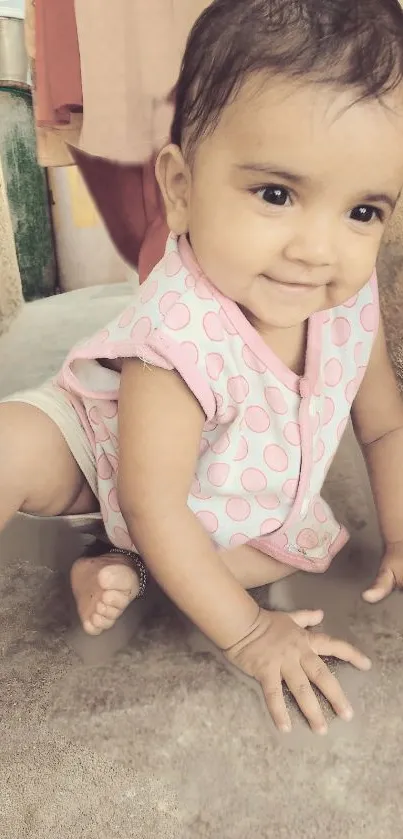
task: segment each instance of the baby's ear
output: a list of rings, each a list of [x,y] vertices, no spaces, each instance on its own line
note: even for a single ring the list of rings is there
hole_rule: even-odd
[[[187,234],[188,230],[188,214],[190,190],[190,172],[179,147],[171,143],[161,151],[156,161],[156,177],[161,190],[165,206],[167,223],[171,231],[177,235]]]

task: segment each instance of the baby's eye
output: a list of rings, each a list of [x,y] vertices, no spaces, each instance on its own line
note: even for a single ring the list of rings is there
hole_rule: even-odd
[[[376,220],[383,221],[383,213],[380,209],[370,205],[359,205],[353,209],[351,213],[351,217],[353,220],[368,224]]]
[[[255,194],[262,198],[263,202],[279,206],[285,206],[290,196],[288,190],[283,187],[275,185],[270,185],[268,186],[262,187],[258,190],[254,190]]]

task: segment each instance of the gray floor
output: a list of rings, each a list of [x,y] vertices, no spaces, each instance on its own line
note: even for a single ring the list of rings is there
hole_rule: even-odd
[[[396,839],[401,833],[401,697],[403,691],[401,595],[395,594],[383,605],[371,607],[362,602],[359,593],[374,573],[380,554],[380,542],[362,462],[349,429],[326,491],[352,532],[352,541],[325,576],[298,575],[256,596],[278,608],[324,607],[328,630],[355,639],[375,659],[372,674],[360,675],[341,665],[336,670],[355,705],[356,719],[351,725],[332,722],[328,739],[314,738],[294,710],[295,731],[288,739],[278,736],[264,711],[255,685],[228,672],[201,637],[191,630],[165,601],[159,599],[127,647],[101,665],[84,664],[72,647],[70,600],[63,572],[82,549],[80,535],[63,522],[44,522],[18,517],[0,538],[0,690],[1,696],[0,839],[67,839],[114,839],[167,837],[238,839],[322,839],[326,837],[349,839]],[[95,290],[28,306],[9,334],[0,339],[0,395],[49,375],[72,342],[115,314],[124,305],[129,289],[123,286],[110,291]]]

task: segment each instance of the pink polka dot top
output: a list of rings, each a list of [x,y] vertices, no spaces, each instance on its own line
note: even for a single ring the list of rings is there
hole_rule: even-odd
[[[218,547],[230,548],[248,543],[282,562],[308,571],[323,572],[349,537],[321,496],[323,483],[346,426],[353,401],[367,366],[378,324],[379,306],[375,273],[358,295],[339,307],[312,315],[309,322],[304,376],[298,377],[275,356],[236,304],[221,294],[200,271],[186,238],[169,236],[164,257],[135,294],[131,305],[105,329],[72,350],[56,382],[68,391],[93,448],[97,464],[99,499],[108,537],[115,546],[133,548],[117,499],[116,480],[118,462],[117,409],[120,375],[100,365],[97,360],[137,357],[149,364],[178,372],[198,400],[206,416],[199,457],[188,504]]]

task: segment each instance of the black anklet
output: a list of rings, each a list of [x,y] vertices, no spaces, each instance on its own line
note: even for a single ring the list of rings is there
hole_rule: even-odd
[[[128,550],[114,547],[109,549],[107,553],[125,556],[131,560],[138,573],[140,585],[138,594],[135,599],[143,597],[147,586],[148,578],[148,572],[144,563],[140,556],[136,553]]]

